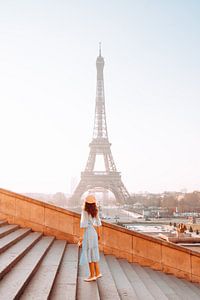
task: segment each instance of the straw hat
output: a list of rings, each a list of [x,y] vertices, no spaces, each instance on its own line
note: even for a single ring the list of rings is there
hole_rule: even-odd
[[[88,195],[85,200],[85,202],[91,204],[96,203],[96,198],[92,195]]]

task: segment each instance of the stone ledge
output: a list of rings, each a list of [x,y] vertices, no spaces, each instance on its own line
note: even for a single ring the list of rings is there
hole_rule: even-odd
[[[24,201],[38,205],[43,207],[52,209],[56,211],[63,212],[73,216],[79,217],[80,215],[80,214],[63,208],[56,206],[52,204],[46,203],[40,200],[34,199],[30,197],[25,196],[20,194],[0,188],[0,194],[7,195],[15,198],[20,199]]]

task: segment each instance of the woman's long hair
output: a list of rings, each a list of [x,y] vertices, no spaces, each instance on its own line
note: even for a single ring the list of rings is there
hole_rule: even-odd
[[[96,203],[89,203],[85,202],[84,206],[84,210],[88,212],[88,214],[92,216],[93,218],[97,216],[98,210]]]

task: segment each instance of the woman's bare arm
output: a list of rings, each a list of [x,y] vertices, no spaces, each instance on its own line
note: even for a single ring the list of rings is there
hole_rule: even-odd
[[[80,240],[83,240],[85,229],[86,228],[80,228]]]
[[[101,226],[94,226],[94,227],[96,231],[98,236],[98,240],[99,240],[101,236],[100,227]]]

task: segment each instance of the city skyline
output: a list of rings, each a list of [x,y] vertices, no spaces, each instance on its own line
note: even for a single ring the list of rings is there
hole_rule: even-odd
[[[142,1],[101,1],[87,1],[77,3],[58,1],[38,1],[32,2],[20,1],[16,3],[9,1],[0,3],[0,36],[2,43],[0,50],[1,69],[0,78],[2,85],[0,92],[0,109],[1,113],[0,124],[1,143],[0,152],[0,187],[17,192],[42,192],[46,193],[69,192],[72,178],[79,180],[81,171],[85,169],[93,129],[95,102],[96,78],[95,60],[98,54],[98,43],[102,41],[102,55],[105,60],[105,98],[108,133],[117,170],[121,172],[123,181],[130,193],[141,191],[157,192],[187,189],[189,191],[200,190],[200,141],[199,137],[200,127],[199,109],[200,31],[200,3],[196,1]]]

